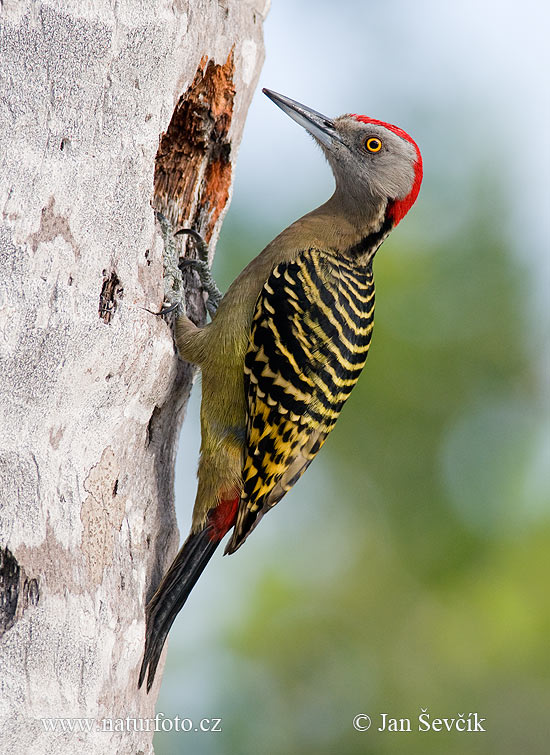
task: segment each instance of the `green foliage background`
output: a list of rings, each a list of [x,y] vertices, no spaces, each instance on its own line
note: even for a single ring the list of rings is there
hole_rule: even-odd
[[[507,220],[516,210],[505,167],[488,147],[482,163],[472,161],[450,176],[429,111],[420,109],[405,124],[415,136],[424,136],[425,182],[417,207],[379,251],[375,261],[376,313],[374,336],[365,371],[326,446],[301,482],[263,522],[244,548],[230,559],[215,558],[173,629],[159,708],[166,716],[222,718],[223,733],[160,733],[154,741],[158,755],[180,752],[209,755],[369,753],[548,753],[550,690],[548,555],[550,551],[550,409],[539,315],[533,303],[538,284],[534,264],[519,253]],[[218,248],[214,272],[224,287],[287,221],[275,198],[284,188],[275,185],[256,205],[239,205],[229,213]],[[487,721],[485,734],[415,733],[420,708],[427,708],[432,718],[477,712]],[[380,713],[412,719],[412,733],[376,732]],[[353,730],[353,716],[364,712],[372,716],[373,728],[364,734]],[[197,434],[196,400],[183,434]],[[182,531],[189,525],[191,500],[182,504]]]

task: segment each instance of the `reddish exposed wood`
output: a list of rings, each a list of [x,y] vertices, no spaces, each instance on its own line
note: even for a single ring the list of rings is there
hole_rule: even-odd
[[[206,241],[210,241],[215,225],[228,201],[232,172],[230,158],[231,148],[229,138],[229,130],[232,122],[235,91],[233,80],[234,68],[234,55],[232,50],[224,64],[219,65],[203,56],[190,87],[179,99],[167,131],[161,138],[156,160],[155,179],[155,207],[168,216],[174,225],[184,225],[198,230]]]

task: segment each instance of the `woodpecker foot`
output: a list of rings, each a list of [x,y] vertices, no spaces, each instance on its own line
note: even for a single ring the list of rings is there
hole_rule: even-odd
[[[191,268],[198,273],[201,284],[202,290],[206,292],[208,296],[206,303],[206,307],[211,317],[215,314],[222,297],[222,293],[217,286],[210,271],[208,260],[209,253],[207,244],[198,232],[189,228],[184,228],[177,231],[175,236],[186,235],[190,235],[195,243],[199,258],[195,259],[183,257],[180,261],[179,266],[181,271],[185,267]]]
[[[190,268],[197,271],[201,284],[201,289],[207,293],[206,308],[211,317],[215,314],[222,296],[210,272],[208,261],[208,246],[200,234],[195,230],[188,228],[180,229],[174,233],[171,223],[162,213],[157,212],[156,216],[159,222],[163,239],[165,252],[165,281],[167,292],[166,300],[170,302],[169,306],[162,308],[158,315],[165,315],[178,309],[178,315],[184,315],[186,311],[182,273],[185,268]],[[182,256],[182,238],[185,234],[190,235],[195,243],[199,258],[195,259]]]

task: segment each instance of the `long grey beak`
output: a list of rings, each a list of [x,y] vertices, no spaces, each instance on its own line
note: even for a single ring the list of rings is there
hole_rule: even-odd
[[[338,137],[333,120],[291,99],[266,88],[262,88],[262,92],[268,97],[289,116],[300,125],[304,128],[322,144],[327,147],[331,147],[334,141]]]

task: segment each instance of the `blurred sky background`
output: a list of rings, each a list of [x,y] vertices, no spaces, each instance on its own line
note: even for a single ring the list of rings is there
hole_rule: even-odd
[[[277,232],[331,195],[332,174],[312,140],[260,92],[264,85],[331,116],[357,111],[402,126],[417,140],[424,158],[424,182],[417,205],[380,250],[374,263],[377,301],[374,335],[366,368],[331,437],[308,472],[232,558],[215,555],[172,629],[158,709],[167,716],[223,718],[221,734],[158,734],[155,739],[156,755],[387,753],[547,753],[550,733],[549,573],[550,531],[550,290],[549,5],[542,1],[387,2],[274,0],[265,25],[266,60],[239,151],[233,201],[218,244],[214,271],[222,290]],[[183,429],[177,465],[176,500],[181,533],[187,534],[195,492],[200,386],[197,382]],[[382,733],[374,731],[380,713],[416,720],[421,708],[442,717],[477,711],[486,720],[486,734]],[[358,734],[351,725],[355,714],[365,712],[376,722],[371,731]]]

